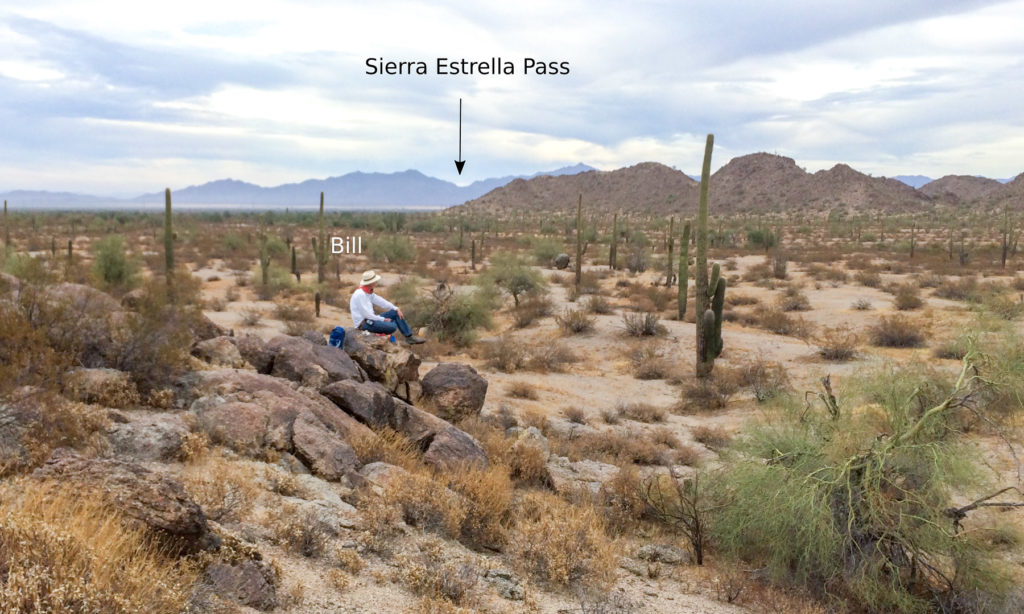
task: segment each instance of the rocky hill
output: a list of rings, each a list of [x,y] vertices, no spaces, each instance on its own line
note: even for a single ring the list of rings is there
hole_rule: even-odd
[[[999,193],[1004,189],[1004,185],[997,180],[976,176],[954,175],[948,175],[922,186],[919,191],[928,196],[937,199],[953,203],[967,203],[981,201]]]
[[[732,159],[712,175],[710,197],[715,212],[742,212],[775,211],[799,207],[823,210],[839,206],[855,211],[913,211],[927,206],[933,201],[931,197],[895,179],[869,176],[843,164],[811,174],[798,167],[792,158],[765,153],[756,153]],[[607,172],[594,171],[566,177],[546,177],[516,181],[465,204],[470,209],[495,213],[511,210],[540,211],[570,211],[581,193],[587,210],[608,212],[620,210],[649,214],[694,214],[700,185],[681,172],[651,161],[631,167]]]

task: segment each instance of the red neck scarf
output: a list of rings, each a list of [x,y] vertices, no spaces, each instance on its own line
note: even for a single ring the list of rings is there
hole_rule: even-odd
[[[372,294],[374,290],[375,289],[371,286],[367,286],[364,285],[359,287],[363,291],[368,294]]]

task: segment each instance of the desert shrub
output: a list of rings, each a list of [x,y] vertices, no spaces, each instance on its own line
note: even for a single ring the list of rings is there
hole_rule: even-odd
[[[247,307],[241,310],[241,321],[244,327],[254,327],[259,326],[265,314],[264,310],[261,308],[253,306],[254,307]]]
[[[760,327],[775,334],[806,338],[812,333],[813,325],[802,318],[791,316],[777,307],[767,307],[759,306],[755,310],[753,315],[757,321]]]
[[[548,316],[551,314],[553,304],[550,298],[541,290],[534,290],[536,291],[527,292],[519,304],[513,311],[513,321],[516,328],[524,328],[528,326],[538,319]]]
[[[859,270],[854,276],[854,280],[861,285],[872,288],[876,288],[880,287],[882,282],[880,274],[876,271],[872,270]]]
[[[784,366],[779,363],[767,360],[762,355],[755,359],[741,363],[735,370],[739,386],[750,390],[757,402],[765,402],[782,394],[790,388],[789,378]]]
[[[509,373],[517,370],[525,365],[528,358],[527,348],[520,342],[509,335],[503,335],[484,345],[484,356],[489,366],[500,371]]]
[[[737,373],[721,368],[717,368],[710,377],[692,380],[685,385],[682,392],[682,400],[677,407],[677,411],[688,413],[713,410],[725,408],[730,400],[739,390],[740,381]]]
[[[490,262],[487,270],[478,277],[477,284],[497,287],[513,298],[515,306],[519,307],[520,297],[528,293],[542,293],[547,287],[546,281],[540,271],[532,268],[522,257],[515,253],[498,251],[490,256]]]
[[[725,299],[727,305],[736,307],[737,306],[755,305],[760,302],[758,298],[750,295],[742,294],[727,293]]]
[[[578,334],[593,331],[596,320],[581,309],[566,309],[563,313],[555,318],[557,324],[563,331],[569,334]]]
[[[130,289],[137,284],[138,265],[126,255],[123,238],[118,235],[109,235],[98,240],[93,246],[94,258],[92,271],[96,279],[102,287],[121,291]]]
[[[416,259],[417,251],[410,238],[406,236],[387,234],[368,241],[367,254],[371,261],[392,263],[411,263]]]
[[[314,321],[314,313],[307,307],[293,303],[279,302],[274,307],[273,315],[277,319],[287,322],[310,323]]]
[[[586,424],[587,422],[586,414],[583,409],[577,406],[563,408],[563,415],[567,421],[576,424]]]
[[[642,296],[647,299],[655,311],[664,311],[677,296],[677,292],[672,289],[665,288],[661,286],[645,286],[642,291]]]
[[[634,244],[630,249],[626,255],[626,267],[631,273],[635,274],[645,272],[648,266],[647,253],[646,248],[642,245]]]
[[[945,359],[962,360],[967,354],[971,346],[971,339],[966,335],[958,335],[941,341],[934,346],[932,351],[932,355],[937,358]]]
[[[847,282],[848,277],[847,273],[840,268],[833,267],[824,265],[820,263],[813,263],[808,265],[805,272],[808,276],[818,281],[837,283]]]
[[[102,502],[58,486],[15,482],[6,484],[0,491],[0,606],[4,612],[34,613],[55,612],[126,612],[141,611],[167,614],[185,611],[197,577],[196,571],[188,565],[179,565],[162,553],[158,544],[139,529],[127,524],[120,515]]]
[[[587,458],[599,460],[615,464],[632,463],[647,465],[664,464],[672,464],[672,459],[664,453],[668,449],[632,431],[606,430],[604,431],[584,433],[569,442],[568,456],[572,459]]]
[[[605,535],[605,519],[590,506],[570,504],[554,494],[542,492],[529,492],[522,497],[514,512],[518,520],[514,538],[510,542],[513,554],[537,580],[556,586],[567,586],[572,584],[605,586],[611,581],[618,563],[615,546]]]
[[[460,536],[462,524],[467,514],[467,503],[454,492],[445,487],[444,483],[429,474],[421,472],[408,472],[388,481],[384,494],[385,501],[396,504],[400,507],[405,522],[412,526],[453,539]]]
[[[396,579],[409,588],[413,594],[421,596],[420,611],[424,613],[436,614],[458,614],[471,611],[458,606],[467,605],[475,605],[478,600],[477,591],[481,571],[467,560],[452,560],[446,556],[442,544],[428,541],[420,545],[419,552],[414,554],[402,554],[397,560],[399,569],[396,573]]]
[[[666,328],[659,321],[659,316],[653,313],[634,313],[624,312],[622,316],[625,331],[631,336],[637,337],[661,335],[666,332]]]
[[[671,366],[666,358],[661,355],[657,348],[644,345],[631,349],[629,355],[634,377],[641,380],[665,379],[669,374],[671,370]]]
[[[480,547],[499,548],[506,543],[508,535],[507,530],[511,523],[510,509],[513,492],[513,485],[506,467],[498,465],[493,465],[485,469],[469,467],[459,468],[445,474],[448,478],[448,487],[461,496],[468,509],[461,526],[460,539],[467,544]]]
[[[589,297],[585,305],[585,308],[589,313],[605,315],[613,313],[614,309],[608,299],[600,295],[594,294]]]
[[[104,410],[96,406],[69,401],[49,391],[33,392],[21,389],[5,397],[0,407],[0,444],[5,450],[4,458],[0,460],[0,476],[25,470],[42,464],[55,449],[62,447],[103,452],[107,447],[101,435],[109,425],[109,419]]]
[[[240,463],[231,462],[219,454],[207,454],[201,460],[188,464],[180,479],[186,491],[202,508],[207,517],[219,522],[237,521],[245,517],[251,508],[258,494],[258,489],[254,482],[252,471]]]
[[[295,504],[287,503],[278,509],[278,515],[273,525],[273,529],[277,543],[290,552],[309,558],[319,558],[325,553],[330,537],[329,527],[312,508],[303,511]]]
[[[511,447],[509,455],[508,464],[510,475],[519,486],[543,486],[547,484],[548,476],[546,464],[548,459],[543,449],[538,446],[524,445]]]
[[[426,326],[440,341],[462,347],[469,345],[475,340],[477,328],[491,328],[494,296],[489,289],[481,287],[475,289],[471,292],[458,293],[445,284],[440,284],[427,296],[419,298],[403,310],[410,325],[415,328]]]
[[[534,263],[539,266],[551,266],[556,256],[564,251],[562,243],[555,239],[548,237],[533,237],[531,240],[531,251],[534,258]]]
[[[872,310],[872,304],[870,300],[866,298],[858,298],[851,304],[851,308],[855,310],[861,311]]]
[[[925,335],[922,330],[921,325],[902,315],[898,314],[890,316],[882,316],[877,323],[867,329],[868,335],[872,344],[881,347],[906,348],[914,348],[923,346],[925,342]]]
[[[994,292],[985,294],[981,304],[983,310],[993,314],[1003,319],[1012,321],[1019,319],[1024,312],[1024,299],[1013,297],[1004,293],[998,293]]]
[[[951,300],[970,301],[976,300],[979,289],[978,278],[971,276],[965,276],[954,279],[948,278],[934,288],[933,295],[937,297]]]
[[[856,355],[856,349],[859,339],[857,333],[849,325],[840,325],[835,327],[825,327],[818,335],[816,341],[818,348],[818,354],[825,359],[835,361],[845,361],[853,359]]]
[[[691,430],[694,440],[713,450],[719,450],[728,446],[732,440],[732,436],[723,428],[704,425],[699,425]]]
[[[564,372],[567,365],[578,361],[579,357],[566,346],[559,342],[552,342],[531,348],[526,363],[526,367],[534,371],[547,372]]]
[[[921,297],[920,289],[916,285],[910,284],[902,284],[897,287],[894,293],[894,305],[896,309],[901,311],[918,309],[924,305],[923,300]]]
[[[616,408],[616,412],[620,415],[631,420],[644,423],[658,423],[665,422],[667,415],[666,410],[645,402],[619,402]]]
[[[904,378],[872,378],[878,388],[875,397],[889,400],[879,406],[888,436],[878,439],[878,412],[825,411],[821,406],[784,412],[779,418],[748,430],[740,445],[744,452],[727,465],[714,484],[719,505],[711,529],[718,551],[762,568],[771,581],[841,596],[849,607],[871,611],[987,611],[963,605],[987,603],[997,611],[1009,611],[1013,585],[1005,569],[984,542],[961,530],[962,514],[971,513],[952,501],[953,494],[978,482],[981,470],[946,427],[950,414],[971,401],[975,379],[967,363],[956,385],[946,385],[936,404],[920,409],[915,383]],[[841,409],[854,405],[841,399],[836,405]]]
[[[417,470],[422,465],[422,454],[417,444],[405,436],[389,428],[385,427],[377,430],[372,434],[358,435],[350,438],[350,443],[361,464],[365,465],[374,462],[384,462],[401,467],[409,471]]]
[[[532,384],[523,380],[516,380],[509,383],[506,389],[506,395],[515,398],[534,400],[539,398],[536,387]]]
[[[798,311],[806,311],[811,309],[810,302],[806,295],[799,286],[791,284],[785,288],[782,295],[778,299],[777,304],[780,309],[785,312]]]

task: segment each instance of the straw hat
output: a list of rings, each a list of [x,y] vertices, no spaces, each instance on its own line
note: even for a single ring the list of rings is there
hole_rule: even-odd
[[[360,285],[367,285],[374,284],[380,281],[383,278],[372,270],[368,270],[363,273],[361,278]]]

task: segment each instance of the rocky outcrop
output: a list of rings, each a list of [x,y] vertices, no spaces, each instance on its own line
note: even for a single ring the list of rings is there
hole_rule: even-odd
[[[440,363],[423,377],[421,383],[424,400],[444,419],[453,421],[466,417],[479,414],[483,406],[488,386],[488,382],[475,371],[471,366],[457,363]]]
[[[105,498],[127,518],[153,533],[170,552],[185,554],[218,548],[220,540],[213,534],[201,509],[186,493],[180,483],[164,475],[135,464],[116,460],[87,458],[66,449],[61,449],[54,452],[50,459],[32,474],[33,478],[69,484],[80,490],[93,492]]]
[[[618,474],[619,468],[613,465],[587,459],[572,462],[567,457],[550,456],[546,466],[550,483],[556,492],[563,494],[570,494],[581,489],[585,489],[596,495],[604,484],[608,482]]]
[[[354,328],[345,328],[344,350],[367,374],[369,378],[384,385],[389,391],[398,392],[402,385],[417,381],[419,376],[420,359],[410,351],[397,345]]]
[[[136,386],[128,374],[117,370],[105,368],[81,368],[71,370],[65,373],[62,379],[62,388],[64,395],[69,398],[87,403],[93,403],[115,408],[125,408],[138,404],[140,399]]]
[[[371,431],[321,395],[302,389],[283,379],[236,369],[222,369],[192,373],[186,380],[185,389],[191,392],[190,408],[196,415],[199,426],[216,442],[255,458],[265,458],[269,449],[291,453],[300,459],[319,476],[331,480],[339,479],[357,467],[357,459],[349,442],[352,437],[374,437]]]
[[[356,364],[344,351],[325,345],[315,345],[305,339],[281,335],[269,341],[266,348],[274,355],[269,374],[298,382],[310,387],[319,388],[327,384],[342,380],[363,381],[364,377]]]
[[[189,429],[180,413],[165,413],[133,412],[125,421],[114,420],[107,433],[113,454],[120,459],[128,458],[138,461],[157,461],[166,462],[175,460],[180,454],[183,439],[189,433]]]
[[[480,445],[471,436],[444,420],[394,397],[378,383],[342,381],[325,387],[321,392],[339,407],[363,423],[377,429],[388,427],[405,436],[418,445],[423,452],[425,462],[439,469],[449,468],[462,464],[488,465],[487,457]]]
[[[241,368],[246,364],[236,344],[232,342],[232,337],[219,336],[198,342],[191,348],[191,355],[196,357],[214,366],[233,368]]]
[[[273,364],[274,353],[268,348],[266,342],[258,336],[252,335],[244,335],[239,337],[230,337],[228,338],[237,348],[241,357],[253,367],[258,373],[265,374],[269,374]]]
[[[278,606],[276,570],[270,564],[262,560],[244,559],[239,561],[229,562],[215,562],[208,565],[203,574],[203,579],[210,591],[222,598],[261,611],[269,611]]]

